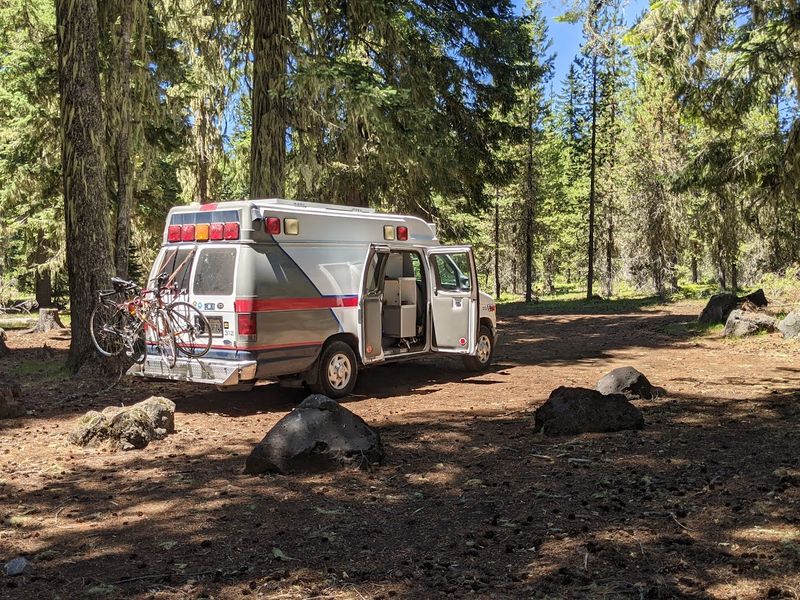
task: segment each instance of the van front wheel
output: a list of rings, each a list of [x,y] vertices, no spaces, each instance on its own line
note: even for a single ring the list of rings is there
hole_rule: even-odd
[[[313,391],[335,399],[343,398],[351,393],[356,382],[358,368],[355,353],[347,343],[340,341],[335,341],[325,347],[318,362],[317,381],[311,386]]]
[[[487,370],[489,367],[493,356],[494,348],[494,337],[489,327],[482,325],[479,330],[476,348],[476,354],[473,356],[464,356],[464,362],[465,366],[469,371],[479,372]]]

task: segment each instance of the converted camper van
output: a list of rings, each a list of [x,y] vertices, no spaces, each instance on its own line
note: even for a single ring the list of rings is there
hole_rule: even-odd
[[[212,346],[202,358],[180,358],[171,369],[154,349],[128,372],[132,375],[207,383],[229,390],[248,389],[260,380],[278,380],[287,385],[304,386],[338,399],[352,392],[360,367],[440,353],[461,355],[468,369],[479,371],[489,367],[497,337],[495,302],[479,289],[471,246],[441,246],[434,226],[416,217],[377,213],[370,209],[275,199],[174,207],[169,213],[160,250],[149,277],[154,278],[165,272],[172,274],[184,297],[206,316],[212,332]]]

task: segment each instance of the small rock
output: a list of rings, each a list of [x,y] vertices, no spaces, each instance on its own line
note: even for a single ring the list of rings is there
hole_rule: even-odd
[[[161,439],[168,434],[175,432],[174,417],[176,405],[171,399],[154,396],[136,404],[132,408],[137,408],[143,410],[151,419],[156,435],[156,439]]]
[[[310,395],[296,408],[277,423],[254,449],[246,461],[245,472],[251,474],[270,472],[316,472],[344,466],[357,466],[363,468],[382,461],[384,454],[379,434],[368,426],[361,418],[343,407],[333,400],[323,395]]]
[[[22,575],[29,563],[24,557],[18,557],[6,563],[4,568],[6,576],[17,576]]]
[[[595,432],[611,432],[623,430],[638,430],[644,427],[643,413],[620,394],[604,395],[598,391],[582,388],[559,387],[552,392],[547,402],[537,409],[534,416],[534,432],[541,432],[545,435],[556,436]]]
[[[760,312],[737,309],[730,312],[725,325],[724,334],[727,337],[742,337],[755,334],[761,332],[771,332],[775,331],[776,325],[776,319],[769,315]]]
[[[800,338],[800,309],[795,309],[786,316],[777,326],[778,330],[783,334],[784,338],[789,339],[795,339]]]
[[[616,394],[621,394],[625,396],[629,399],[651,399],[656,398],[666,392],[661,388],[654,387],[649,381],[646,376],[633,367],[622,367],[613,370],[601,378],[596,387],[598,391],[605,395]]]
[[[155,439],[155,433],[152,421],[148,413],[138,407],[132,407],[117,414],[109,423],[109,436],[113,445],[123,450],[140,449],[146,447],[151,440]]]
[[[26,414],[25,408],[20,400],[21,394],[21,386],[17,381],[9,379],[5,380],[0,379],[0,419],[13,418],[19,417]]]
[[[96,445],[108,439],[110,435],[109,428],[109,419],[105,414],[95,411],[89,411],[79,419],[78,423],[74,429],[69,433],[69,442],[83,447]]]

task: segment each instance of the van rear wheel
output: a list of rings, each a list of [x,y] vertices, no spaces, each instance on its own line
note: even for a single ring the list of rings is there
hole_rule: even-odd
[[[356,382],[358,367],[354,351],[347,343],[340,341],[334,341],[325,347],[318,362],[317,375],[317,380],[311,387],[313,391],[335,399],[343,398],[351,393]]]
[[[489,327],[482,325],[479,330],[476,348],[476,354],[473,356],[464,356],[464,362],[465,366],[469,371],[480,372],[487,370],[490,366],[494,350],[494,337]]]

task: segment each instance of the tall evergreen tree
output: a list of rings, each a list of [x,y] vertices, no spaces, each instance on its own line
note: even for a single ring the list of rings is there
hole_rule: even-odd
[[[62,143],[62,169],[66,230],[66,251],[69,282],[72,336],[68,364],[75,371],[94,353],[89,330],[89,318],[98,290],[106,286],[113,271],[113,263],[109,232],[102,150],[103,132],[98,57],[98,20],[95,0],[56,0],[56,21]]]

